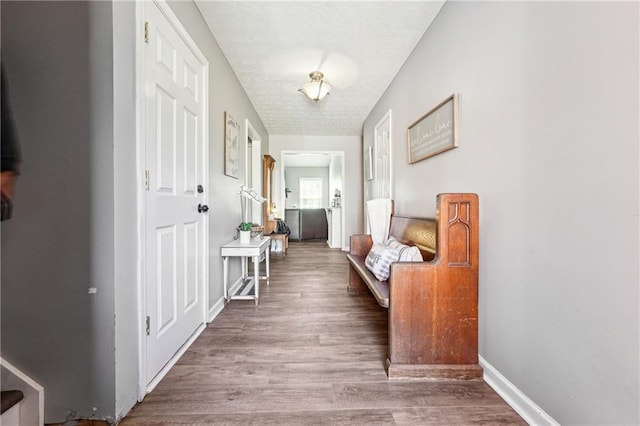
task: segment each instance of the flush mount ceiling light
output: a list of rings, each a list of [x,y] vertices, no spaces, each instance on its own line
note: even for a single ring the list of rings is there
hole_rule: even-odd
[[[328,94],[331,89],[330,85],[322,80],[324,76],[322,72],[318,71],[313,71],[315,72],[310,73],[311,82],[304,84],[302,88],[297,90],[315,102],[318,102],[324,98]]]

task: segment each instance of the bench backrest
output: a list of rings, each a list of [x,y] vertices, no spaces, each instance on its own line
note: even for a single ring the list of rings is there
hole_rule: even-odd
[[[401,243],[418,247],[425,261],[431,260],[435,257],[436,251],[436,220],[424,218],[413,218],[393,215],[391,218],[389,234]]]
[[[437,210],[435,219],[423,218],[411,218],[393,215],[391,219],[390,230],[390,235],[404,244],[417,246],[420,250],[425,261],[433,260],[436,256],[450,266],[468,266],[478,271],[478,196],[474,194],[443,193],[437,196]]]

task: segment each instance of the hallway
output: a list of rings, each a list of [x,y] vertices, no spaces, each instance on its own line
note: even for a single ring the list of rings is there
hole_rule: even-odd
[[[271,286],[261,285],[260,305],[256,308],[252,301],[233,301],[208,327],[151,394],[135,407],[123,421],[122,425],[265,424],[368,424],[526,424],[488,385],[480,381],[456,382],[388,381],[383,366],[386,350],[387,330],[386,310],[380,308],[371,296],[355,297],[347,296],[347,265],[344,252],[327,248],[325,242],[292,243],[286,257],[271,256]]]

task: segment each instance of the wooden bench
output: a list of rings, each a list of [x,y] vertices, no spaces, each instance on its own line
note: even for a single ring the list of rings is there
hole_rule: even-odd
[[[478,363],[478,199],[476,194],[438,194],[435,219],[410,218],[391,215],[390,235],[405,244],[418,246],[424,258],[424,262],[396,262],[391,265],[389,280],[380,282],[365,266],[365,259],[373,244],[370,235],[352,235],[350,240],[348,293],[354,295],[371,292],[381,306],[388,308],[389,330],[388,358],[385,362],[388,378],[471,379],[482,378],[482,370]]]
[[[268,235],[271,239],[273,241],[280,241],[281,246],[282,248],[281,253],[284,257],[288,248],[288,235],[286,234],[277,234],[273,233],[269,235]],[[270,252],[271,254],[278,253],[277,251],[271,250]]]

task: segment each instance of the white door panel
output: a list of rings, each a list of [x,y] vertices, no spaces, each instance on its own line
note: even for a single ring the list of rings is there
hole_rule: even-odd
[[[148,187],[145,198],[145,233],[146,237],[145,264],[145,310],[149,321],[146,342],[146,382],[150,383],[205,320],[204,280],[206,263],[204,247],[208,245],[206,231],[206,214],[198,213],[198,205],[207,203],[205,193],[198,193],[198,185],[205,185],[206,168],[205,147],[206,121],[205,66],[154,2],[145,2],[145,20],[148,26],[148,43],[145,47],[145,154],[145,168],[148,172]]]
[[[157,305],[157,313],[154,319],[157,325],[157,333],[159,337],[169,330],[177,320],[177,309],[176,302],[177,282],[176,269],[177,267],[174,254],[176,250],[176,226],[170,226],[166,227],[157,227],[156,232],[157,237],[156,244],[157,249],[156,256],[156,267],[157,271],[156,280],[158,289],[155,298]]]

